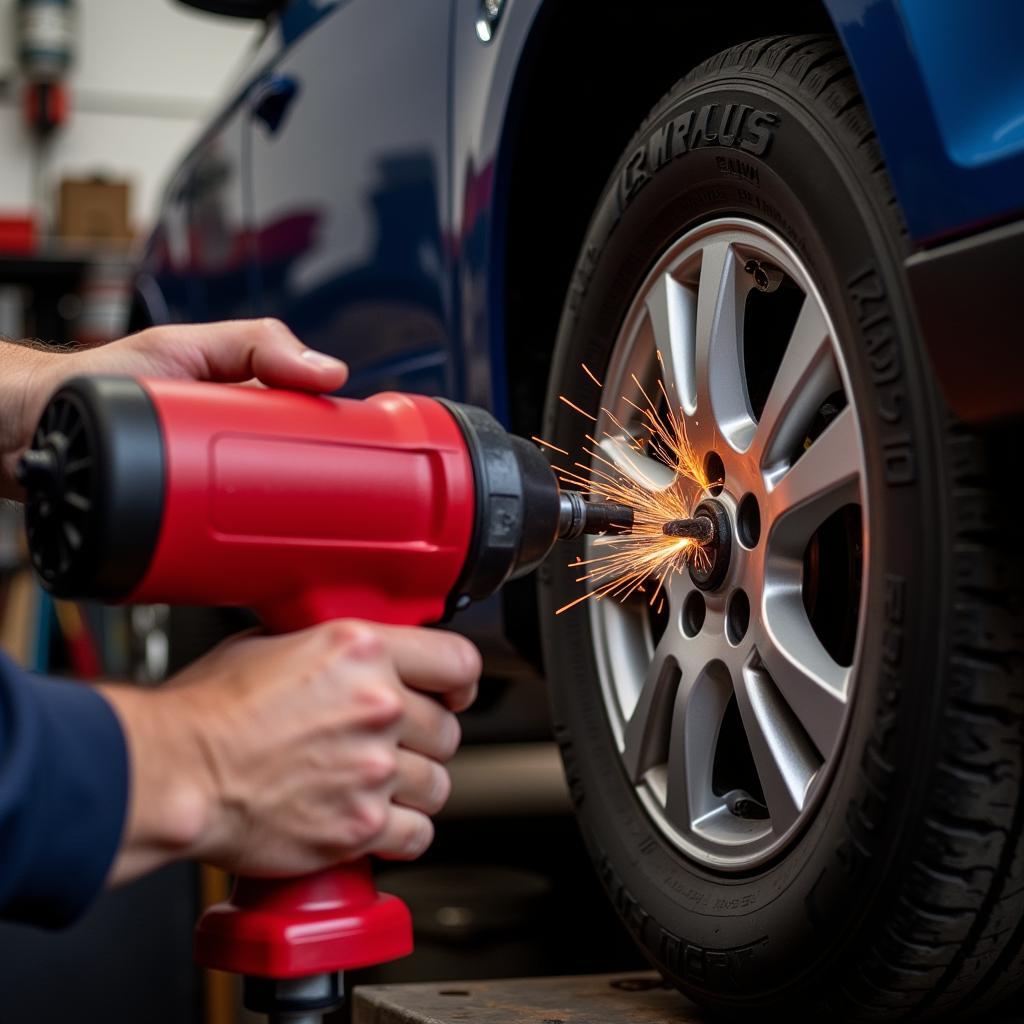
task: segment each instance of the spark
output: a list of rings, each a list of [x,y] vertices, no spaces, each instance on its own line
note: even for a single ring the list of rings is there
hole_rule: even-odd
[[[670,397],[662,379],[650,390],[633,374],[634,395],[622,395],[623,402],[638,415],[627,425],[606,406],[600,409],[618,433],[603,430],[599,441],[595,431],[585,433],[581,451],[590,461],[574,460],[570,466],[552,465],[562,485],[580,490],[590,499],[624,504],[634,509],[634,526],[630,534],[600,536],[594,540],[590,557],[570,562],[587,591],[557,610],[558,615],[589,599],[601,600],[606,597],[624,601],[636,594],[660,612],[666,605],[666,589],[674,573],[682,573],[690,563],[707,564],[710,555],[691,539],[664,535],[662,526],[670,520],[689,517],[700,500],[718,481],[709,480],[703,461],[687,438],[685,413]],[[636,464],[636,454],[661,462],[676,473],[671,485],[661,488]],[[595,424],[598,418],[560,395],[561,402]],[[569,458],[567,451],[537,437],[533,440]],[[585,364],[581,364],[586,375],[600,387],[600,381]]]
[[[548,448],[568,457],[570,453],[567,451],[537,436],[532,436],[531,439],[541,446]]]
[[[604,387],[601,382],[594,374],[585,363],[581,363],[581,366],[586,375],[600,388]]]
[[[563,395],[559,395],[559,399],[570,408],[592,421],[596,422],[596,417],[591,414],[586,412]]]

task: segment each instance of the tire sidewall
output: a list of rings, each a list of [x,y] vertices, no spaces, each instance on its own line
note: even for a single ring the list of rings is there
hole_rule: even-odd
[[[593,219],[574,274],[556,345],[544,426],[547,439],[578,452],[587,423],[556,399],[559,393],[593,414],[600,395],[579,370],[582,361],[601,376],[627,309],[658,256],[685,231],[716,217],[736,215],[765,223],[784,237],[808,267],[838,332],[864,445],[867,468],[867,580],[854,704],[842,753],[821,808],[799,841],[777,862],[750,875],[719,875],[703,869],[671,847],[648,817],[623,771],[603,706],[586,604],[553,619],[553,610],[580,594],[572,573],[561,567],[583,549],[561,551],[541,572],[541,615],[556,728],[580,822],[595,862],[629,928],[659,967],[683,988],[728,1003],[810,984],[816,965],[842,955],[897,872],[928,782],[912,767],[926,758],[941,704],[939,676],[944,587],[936,531],[928,526],[940,506],[940,461],[935,450],[937,407],[903,288],[899,229],[863,158],[805,105],[763,76],[732,71],[683,89],[656,110],[621,159]],[[722,118],[729,103],[750,109],[723,141]],[[680,123],[690,128],[681,145],[672,136]]]

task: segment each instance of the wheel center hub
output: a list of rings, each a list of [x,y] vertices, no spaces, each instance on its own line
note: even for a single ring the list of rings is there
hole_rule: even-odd
[[[713,528],[712,541],[702,547],[703,557],[698,557],[691,561],[689,571],[693,583],[701,590],[710,591],[719,587],[727,574],[732,552],[732,530],[726,508],[721,502],[711,497],[701,502],[694,510],[693,518],[703,517],[710,520]]]

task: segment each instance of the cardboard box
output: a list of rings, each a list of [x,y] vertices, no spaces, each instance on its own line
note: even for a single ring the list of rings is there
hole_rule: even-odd
[[[129,183],[99,178],[86,179],[63,179],[60,185],[59,196],[58,233],[61,238],[118,241],[127,241],[131,239],[129,212],[131,187]]]

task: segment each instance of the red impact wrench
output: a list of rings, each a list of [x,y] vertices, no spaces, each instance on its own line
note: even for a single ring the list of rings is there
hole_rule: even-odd
[[[559,538],[632,528],[633,510],[616,505],[585,502],[579,492],[561,491],[547,461],[532,444],[509,434],[483,409],[415,395],[384,393],[362,401],[214,384],[81,376],[64,385],[50,400],[18,472],[27,492],[26,522],[32,562],[45,587],[58,596],[125,602],[246,606],[255,610],[270,630],[289,631],[343,616],[408,625],[436,622],[539,565]],[[316,1022],[342,1002],[342,971],[389,961],[412,952],[410,912],[398,898],[376,891],[366,858],[303,878],[237,878],[230,899],[207,910],[196,927],[195,952],[199,965],[244,974],[246,1006],[280,1021]]]

